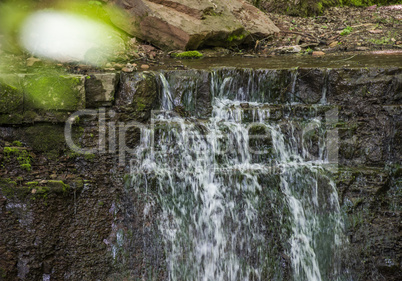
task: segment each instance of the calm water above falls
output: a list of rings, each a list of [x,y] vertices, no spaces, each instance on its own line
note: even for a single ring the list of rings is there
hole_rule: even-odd
[[[135,189],[146,188],[146,192],[155,192],[155,197],[149,197],[143,216],[155,205],[160,206],[158,230],[163,238],[168,280],[348,280],[341,271],[341,255],[345,240],[343,233],[343,224],[335,185],[325,168],[328,163],[328,125],[323,114],[317,109],[316,115],[301,119],[273,118],[272,105],[256,97],[250,98],[257,89],[250,87],[246,90],[239,91],[239,81],[231,76],[220,78],[212,75],[211,91],[213,95],[212,112],[208,119],[201,120],[191,117],[182,117],[171,109],[175,109],[175,101],[170,89],[169,79],[160,74],[163,111],[155,115],[150,127],[141,131],[141,141],[131,165],[132,183]]]

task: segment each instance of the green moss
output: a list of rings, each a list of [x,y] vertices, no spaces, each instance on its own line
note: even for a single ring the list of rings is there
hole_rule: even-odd
[[[185,51],[187,52],[177,53],[172,53],[172,57],[179,58],[201,58],[203,56],[200,52],[196,51]]]
[[[29,194],[30,190],[29,187],[25,187],[17,186],[16,182],[10,179],[4,178],[6,179],[0,179],[0,189],[2,194],[7,197],[17,197],[19,198],[24,197]]]
[[[0,114],[5,113],[21,113],[23,109],[23,96],[21,91],[10,85],[0,82]]]
[[[136,100],[136,104],[137,108],[138,111],[142,111],[146,109],[147,105],[147,101],[146,98],[142,97],[138,97]]]
[[[73,184],[75,190],[79,190],[83,189],[84,185],[84,181],[81,178],[77,178],[73,183]]]
[[[225,39],[229,42],[236,41],[240,41],[244,39],[245,35],[243,34],[237,35],[233,34],[227,37],[229,38]]]
[[[12,143],[14,146],[21,147],[23,146],[22,142],[18,141],[13,141]]]
[[[339,34],[343,36],[344,36],[348,35],[352,32],[353,28],[349,26],[342,30],[343,31]]]
[[[16,197],[20,199],[25,199],[25,198],[33,200],[40,199],[46,199],[50,193],[59,194],[66,195],[70,189],[69,185],[60,180],[49,180],[46,186],[40,186],[38,182],[27,182],[23,185],[19,185],[14,181],[10,179],[0,179],[0,190],[3,195],[7,197]]]
[[[380,39],[375,39],[371,38],[369,41],[374,44],[379,45],[384,45],[393,44],[392,40],[390,40],[392,39],[387,37],[383,37]]]
[[[0,124],[8,124],[6,125],[13,124],[22,124],[23,118],[22,114],[15,113],[13,114],[0,114]]]
[[[17,147],[4,147],[3,153],[6,160],[6,161],[10,161],[12,158],[16,158],[21,168],[26,170],[29,171],[31,170],[31,161],[32,157],[26,149]]]
[[[31,188],[32,188],[38,185],[39,183],[34,181],[32,182],[28,182],[24,184],[28,186]]]
[[[4,147],[3,152],[6,159],[12,158],[11,157],[12,155],[18,153],[19,153],[19,149],[18,148],[8,147]]]
[[[25,164],[21,164],[20,166],[23,170],[30,171],[31,169],[31,165],[27,163],[23,163]]]
[[[89,153],[85,153],[84,155],[84,159],[88,161],[92,161],[91,162],[95,159],[95,154]]]
[[[63,193],[63,194],[69,191],[70,187],[70,186],[64,183],[63,181],[59,180],[49,180],[47,184],[47,185],[50,190],[51,191],[57,193]]]
[[[72,76],[64,76],[53,73],[44,73],[40,75],[27,76],[25,80],[25,85],[24,90],[25,94],[24,107],[29,110],[32,109],[57,110],[76,110],[82,107],[83,97],[81,90],[83,87],[83,83],[80,78]]]

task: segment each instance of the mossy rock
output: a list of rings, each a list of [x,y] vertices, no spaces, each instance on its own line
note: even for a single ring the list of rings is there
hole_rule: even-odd
[[[3,125],[19,125],[23,123],[23,119],[24,119],[23,115],[18,113],[15,113],[11,114],[0,114],[0,124]]]
[[[23,109],[23,96],[22,91],[10,85],[3,83],[0,80],[0,116],[3,114],[21,114]]]
[[[27,110],[39,109],[46,110],[78,110],[85,107],[85,101],[84,76],[67,76],[50,73],[45,73],[38,75],[26,75],[23,82],[24,86],[24,109]]]
[[[47,183],[47,187],[48,187],[50,192],[58,193],[59,194],[63,194],[69,191],[70,190],[70,186],[69,185],[64,183],[63,181],[59,180],[49,180]]]
[[[21,137],[25,137],[25,140],[34,151],[41,152],[46,152],[58,154],[62,150],[64,149],[66,145],[64,133],[64,127],[56,125],[44,125],[40,124],[22,129]]]
[[[4,179],[0,179],[0,190],[2,195],[6,197],[12,197],[23,198],[30,194],[30,188],[26,186],[18,186],[16,182],[11,179],[3,178]]]
[[[49,193],[57,194],[62,195],[66,195],[70,189],[70,185],[66,184],[60,180],[49,180],[45,186],[40,186],[38,182],[27,182],[23,185],[19,185],[11,179],[3,178],[5,179],[0,179],[0,191],[3,196],[10,197],[15,197],[21,199],[25,199],[25,198],[34,200],[38,198],[42,198],[46,199]]]
[[[175,58],[186,59],[199,58],[203,57],[203,54],[197,51],[185,51],[187,52],[176,53],[172,53],[171,56]]]
[[[121,117],[123,121],[133,120],[142,122],[146,121],[150,118],[152,109],[153,110],[159,109],[159,95],[155,74],[156,73],[144,71],[139,73],[122,73],[120,80],[121,82],[117,96],[116,104],[123,113]]]

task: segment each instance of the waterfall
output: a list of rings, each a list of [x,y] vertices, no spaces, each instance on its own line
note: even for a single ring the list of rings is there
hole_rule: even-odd
[[[192,117],[182,117],[173,111],[172,97],[169,82],[164,75],[160,74],[163,111],[154,116],[149,127],[141,129],[141,140],[131,162],[131,186],[136,190],[143,188],[148,195],[143,216],[147,215],[150,206],[159,205],[158,229],[163,239],[168,280],[290,280],[341,280],[340,255],[344,241],[343,226],[335,183],[324,167],[327,160],[326,127],[324,117],[318,111],[313,118],[294,120],[282,112],[280,121],[275,114],[278,109],[266,100],[269,95],[257,87],[261,80],[270,78],[248,73],[248,80],[242,84],[235,78],[236,72],[229,72],[225,76],[217,72],[211,73],[212,112],[209,118],[203,120]]]

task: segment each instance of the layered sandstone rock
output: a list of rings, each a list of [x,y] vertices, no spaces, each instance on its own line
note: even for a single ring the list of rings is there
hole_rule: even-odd
[[[268,16],[253,6],[241,0],[112,0],[108,4],[121,6],[129,14],[130,24],[123,22],[120,17],[112,16],[112,20],[115,25],[132,35],[148,41],[159,47],[171,49],[196,49],[209,46],[217,46],[226,47],[248,42],[271,35],[279,30],[268,17]]]

